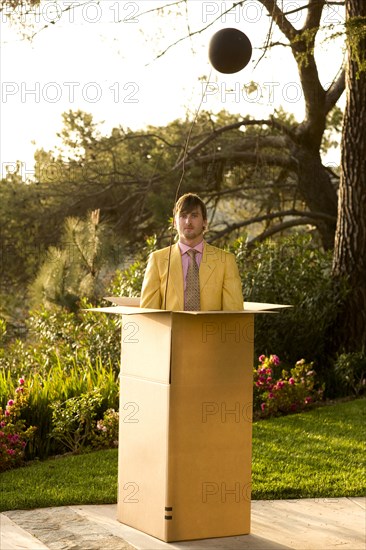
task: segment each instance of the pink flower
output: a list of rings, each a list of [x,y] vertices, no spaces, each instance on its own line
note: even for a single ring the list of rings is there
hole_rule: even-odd
[[[107,427],[104,425],[103,420],[99,420],[97,423],[97,429],[103,432],[106,432],[107,431]]]
[[[15,393],[21,393],[25,390],[24,389],[23,387],[17,387],[15,391],[17,392]]]
[[[284,382],[281,380],[277,382],[276,387],[277,389],[281,389],[284,385]]]
[[[10,406],[14,405],[14,400],[10,399],[7,404],[8,407],[12,407]]]
[[[21,386],[25,384],[25,381],[23,377],[21,377],[18,381],[19,385]]]
[[[261,410],[264,411],[266,407],[266,405],[267,404],[263,403],[261,405]]]
[[[259,362],[263,363],[265,361],[266,357],[263,353],[262,355],[260,355],[258,359],[259,361]]]
[[[4,437],[4,435],[5,435],[3,431],[0,431],[0,437]]]
[[[6,415],[4,416],[10,416],[10,411],[6,409],[4,414]]]
[[[5,421],[1,421],[0,423],[0,427],[5,427],[6,426],[6,422]]]
[[[274,398],[274,394],[273,393],[269,393],[268,397],[270,398]]]
[[[295,382],[294,378],[291,377],[288,382],[289,382],[290,385],[294,385],[295,383]]]
[[[305,398],[305,404],[307,404],[312,402],[312,398],[309,396]]]
[[[15,453],[15,450],[11,449],[7,449],[7,454],[12,455],[16,454]]]
[[[277,366],[280,364],[280,360],[278,356],[276,355],[271,355],[270,358],[270,362],[271,360],[273,364]]]

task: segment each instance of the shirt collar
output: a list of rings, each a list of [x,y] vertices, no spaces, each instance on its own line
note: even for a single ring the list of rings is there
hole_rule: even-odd
[[[193,248],[193,249],[198,251],[199,253],[203,254],[204,240],[203,240],[194,247],[190,247],[190,246],[183,243],[179,242],[178,243],[180,249],[181,255],[185,254],[187,251]]]

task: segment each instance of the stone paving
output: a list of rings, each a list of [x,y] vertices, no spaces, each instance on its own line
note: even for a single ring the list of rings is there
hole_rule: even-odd
[[[104,527],[79,514],[75,511],[68,507],[62,507],[58,508],[50,508],[27,511],[11,511],[6,513],[7,517],[27,532],[46,545],[49,550],[135,550],[135,548],[119,537],[112,534]],[[1,546],[1,550],[9,550],[6,548]]]
[[[250,535],[170,543],[166,543],[118,522],[116,518],[116,505],[91,505],[50,508],[22,511],[10,511],[0,514],[0,550],[196,550],[366,550],[366,499],[359,497],[354,498],[312,499],[265,501],[252,501],[252,523]]]

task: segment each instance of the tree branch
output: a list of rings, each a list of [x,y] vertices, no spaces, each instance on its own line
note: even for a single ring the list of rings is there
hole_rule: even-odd
[[[238,129],[242,126],[263,125],[271,126],[282,131],[292,139],[295,139],[294,134],[290,128],[281,122],[272,118],[270,119],[255,120],[249,119],[244,119],[235,123],[225,126],[219,128],[212,131],[212,133],[197,144],[188,151],[187,152],[186,159],[192,156],[198,151],[204,147],[209,143],[217,138],[220,134],[234,129]],[[172,170],[175,170],[181,167],[185,159],[181,159],[173,168]]]
[[[298,12],[299,12],[305,9],[308,9],[309,5],[310,4],[306,4],[306,5],[299,7],[293,9],[285,12],[284,13],[285,16]],[[344,6],[345,4],[345,2],[339,2],[333,1],[335,2],[325,0],[325,4],[328,6],[329,5],[335,5]]]
[[[198,34],[200,34],[215,24],[219,20],[221,19],[223,15],[227,13],[236,8],[236,6],[243,4],[244,0],[234,3],[231,7],[226,10],[222,12],[213,20],[205,26],[197,30],[192,32],[188,35],[183,36],[172,43],[163,50],[150,62],[144,66],[149,66],[153,62],[157,60],[167,53],[171,48],[177,45],[181,42]],[[181,0],[184,2],[186,0]],[[179,4],[179,2],[176,3]],[[153,11],[155,10],[150,10]]]
[[[294,159],[290,156],[286,157],[281,157],[274,155],[267,155],[261,154],[260,156],[255,152],[227,151],[222,152],[215,152],[214,154],[210,154],[199,156],[185,163],[186,169],[196,164],[202,165],[214,161],[218,161],[222,160],[226,162],[233,161],[255,163],[260,159],[263,164],[270,166],[279,166],[289,168],[290,170],[297,171],[298,166]]]
[[[307,16],[305,22],[303,26],[303,30],[310,30],[319,27],[320,22],[325,2],[325,0],[310,0],[308,4],[308,11]],[[315,41],[315,37],[314,35],[313,44]]]
[[[289,220],[273,226],[269,228],[256,237],[252,239],[248,242],[248,246],[252,247],[255,243],[264,241],[264,240],[273,235],[283,231],[291,227],[296,227],[302,225],[316,225],[310,218],[304,217],[305,218],[300,218],[296,220]]]
[[[267,10],[270,17],[274,20],[278,27],[290,42],[297,36],[298,32],[293,25],[289,22],[284,13],[277,4],[275,0],[258,0]]]
[[[327,113],[332,109],[338,100],[341,96],[345,89],[345,68],[343,67],[337,78],[333,81],[331,85],[328,89],[326,93],[325,102],[325,109]]]
[[[280,222],[284,229],[286,224],[290,224],[285,227],[290,227],[307,223],[307,224],[312,223],[314,224],[314,220],[335,221],[335,218],[329,215],[319,212],[310,212],[298,211],[293,209],[284,211],[270,213],[248,219],[244,221],[231,224],[227,224],[226,228],[215,233],[211,240],[216,240],[240,228],[264,221],[287,216],[301,216],[296,220],[290,220],[286,222]],[[209,237],[207,241],[211,241]],[[302,221],[306,219],[306,222]]]
[[[266,135],[264,136],[258,136],[244,137],[242,141],[236,146],[234,146],[234,151],[244,151],[248,149],[252,149],[259,146],[264,148],[269,147],[277,149],[284,149],[289,145],[287,140],[285,136],[281,135]]]
[[[226,195],[234,195],[240,198],[247,191],[258,190],[258,185],[253,184],[251,185],[244,185],[229,189],[226,189],[218,191],[214,191],[207,193],[203,193],[204,198],[213,198],[218,197],[216,198],[222,197]],[[287,183],[285,184],[280,184],[279,186],[281,189],[292,190],[296,189],[296,185]],[[260,187],[260,191],[267,190],[270,192],[273,190],[273,185],[272,183],[263,185]]]

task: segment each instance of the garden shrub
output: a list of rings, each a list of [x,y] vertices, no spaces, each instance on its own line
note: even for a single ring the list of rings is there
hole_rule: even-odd
[[[25,448],[29,439],[37,429],[33,426],[26,427],[25,421],[21,419],[21,413],[27,403],[28,393],[24,378],[20,378],[18,382],[18,386],[15,390],[15,394],[13,399],[9,399],[5,408],[0,408],[0,472],[22,465],[25,458]]]
[[[335,362],[335,374],[340,384],[344,389],[346,396],[350,393],[356,396],[363,394],[366,390],[366,353],[362,350],[361,352],[345,353],[338,356]]]
[[[108,409],[104,414],[103,419],[97,421],[91,440],[91,444],[93,448],[100,449],[118,447],[119,423],[119,413],[113,409]]]
[[[136,259],[129,267],[124,270],[117,270],[111,282],[107,291],[108,294],[114,296],[120,296],[133,297],[140,296],[145,271],[149,254],[157,249],[157,238],[154,236],[147,239],[145,245]]]
[[[295,367],[290,370],[290,374],[287,370],[282,370],[281,375],[275,375],[280,365],[280,361],[277,355],[271,355],[268,357],[262,354],[259,358],[260,365],[254,371],[254,382],[253,405],[255,415],[261,417],[273,416],[279,414],[286,414],[303,410],[322,398],[324,387],[316,384],[316,374],[313,368],[313,363],[307,364],[304,359],[297,361]]]
[[[240,239],[233,244],[231,249],[236,255],[242,280],[244,301],[286,304],[294,306],[269,315],[257,315],[255,323],[255,355],[274,353],[282,357],[283,363],[293,365],[299,357],[314,361],[318,375],[327,383],[327,391],[336,393],[342,390],[334,387],[335,381],[329,355],[332,337],[332,325],[336,320],[340,305],[347,291],[345,284],[335,286],[331,277],[332,257],[330,250],[326,252],[314,247],[310,236],[298,234],[275,241],[268,240],[250,248]]]
[[[52,410],[51,405],[57,401],[64,401],[91,391],[97,387],[102,397],[99,413],[101,418],[106,409],[118,407],[119,391],[118,377],[112,365],[103,365],[101,360],[96,360],[95,365],[90,362],[78,365],[76,362],[65,371],[62,364],[53,365],[46,373],[34,372],[28,382],[28,400],[22,410],[22,418],[28,426],[33,425],[38,428],[30,438],[26,450],[26,458],[45,458],[50,455],[65,452],[60,442],[49,437],[52,427]],[[9,372],[0,368],[0,389],[4,401],[5,392],[9,389],[10,393],[14,393],[14,382]]]
[[[66,400],[65,402],[56,401],[51,404],[52,414],[52,430],[50,433],[50,437],[55,439],[61,443],[63,448],[75,453],[79,452],[91,443],[92,436],[94,429],[94,421],[101,406],[102,400],[102,396],[99,389],[95,388],[94,390]]]
[[[66,374],[76,363],[80,364],[95,363],[101,360],[105,364],[111,363],[118,374],[120,366],[120,332],[121,324],[119,316],[107,315],[103,313],[83,310],[91,308],[92,304],[82,299],[80,303],[80,310],[76,312],[71,312],[61,308],[57,308],[53,311],[42,308],[32,312],[26,322],[27,330],[26,340],[16,339],[10,342],[0,350],[0,367],[11,371],[14,377],[23,374],[27,376],[35,372],[44,374],[51,368],[61,363]]]

